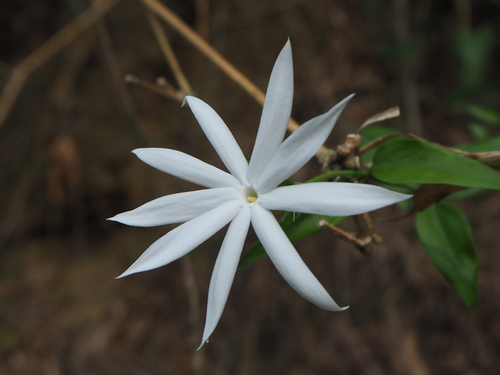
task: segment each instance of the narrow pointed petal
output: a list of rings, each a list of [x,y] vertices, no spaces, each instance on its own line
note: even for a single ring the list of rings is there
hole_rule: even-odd
[[[258,237],[276,268],[293,289],[306,299],[324,309],[331,311],[342,311],[348,307],[341,308],[332,298],[305,264],[285,234],[272,214],[257,204],[251,206],[252,212],[252,218],[251,222]]]
[[[273,189],[296,172],[310,160],[324,143],[330,134],[339,116],[347,104],[354,95],[350,95],[336,105],[327,112],[308,121],[302,125],[282,143],[260,176],[256,185],[256,189],[264,193]]]
[[[374,210],[411,198],[411,195],[402,194],[377,186],[364,184],[333,182],[318,182],[316,183],[310,183],[279,187],[266,194],[259,195],[258,202],[261,206],[269,210],[279,210],[333,216],[348,216],[360,214]]]
[[[244,155],[229,129],[217,113],[207,104],[198,98],[188,95],[185,99],[205,134],[224,164],[232,175],[239,179],[242,183],[246,183],[246,179],[248,164]]]
[[[116,215],[108,220],[116,221],[128,225],[142,227],[147,227],[178,223],[185,222],[205,213],[232,200],[238,200],[240,196],[239,191],[233,188],[213,188],[209,189],[175,194],[164,196],[149,202],[133,210]]]
[[[250,210],[249,206],[245,205],[231,223],[221,247],[213,272],[209,288],[207,312],[206,321],[201,344],[198,350],[206,343],[218,324],[228,297],[230,290],[248,231],[250,223]]]
[[[259,127],[254,147],[249,164],[248,177],[248,181],[252,183],[256,182],[260,175],[283,140],[290,117],[293,98],[293,69],[292,52],[290,43],[288,40],[278,57],[273,68],[267,90]]]
[[[191,251],[209,238],[233,219],[237,214],[241,207],[241,203],[237,201],[231,201],[191,220],[174,229],[152,244],[119,278],[127,276],[135,273],[151,270],[168,264],[176,260]]]
[[[241,184],[235,177],[211,165],[189,155],[175,150],[160,148],[143,148],[134,150],[133,153],[141,160],[147,164],[161,171],[184,180],[209,188],[220,187],[239,187]]]

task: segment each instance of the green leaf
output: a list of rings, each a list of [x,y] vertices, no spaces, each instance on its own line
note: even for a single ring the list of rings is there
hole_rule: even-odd
[[[477,285],[478,269],[478,262],[476,257],[472,235],[467,219],[457,207],[447,202],[443,202],[431,206],[416,215],[416,227],[419,238],[427,253],[436,267],[450,283],[468,307],[473,307],[478,299]]]
[[[425,141],[415,139],[397,138],[386,143],[379,147],[374,157],[372,171],[372,175],[379,180],[394,184],[407,183],[449,184],[458,186],[484,188],[500,190],[500,172],[484,165],[479,162]]]
[[[324,228],[319,225],[320,221],[325,220],[333,225],[338,225],[347,219],[347,217],[334,217],[319,215],[288,213],[284,215],[283,219],[280,223],[280,225],[291,242],[295,242],[324,230]],[[255,244],[244,254],[239,263],[238,268],[241,269],[254,263],[267,255],[261,243],[259,242]]]
[[[476,153],[477,152],[500,151],[500,136],[496,136],[494,137],[490,137],[484,140],[466,144],[463,144],[455,147],[463,151]]]
[[[468,188],[470,189],[466,189],[459,191],[455,192],[451,194],[446,198],[449,200],[461,200],[465,199],[470,198],[484,191],[483,189],[475,188]]]
[[[480,124],[475,123],[471,123],[468,127],[471,134],[472,135],[475,142],[483,141],[488,139],[489,137],[489,133],[485,126]]]
[[[496,125],[500,125],[500,110],[492,108],[475,106],[472,105],[467,108],[467,112],[473,117],[478,120],[488,124]]]
[[[389,135],[398,133],[397,131],[391,128],[380,126],[367,126],[360,131],[363,137],[360,147],[364,146],[368,143],[376,139],[384,137]],[[370,163],[373,159],[373,155],[375,154],[376,148],[375,148],[363,153],[362,158],[365,163]]]

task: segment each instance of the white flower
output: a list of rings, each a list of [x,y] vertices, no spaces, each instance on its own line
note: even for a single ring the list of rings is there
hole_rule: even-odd
[[[346,98],[327,112],[307,122],[283,141],[291,111],[293,92],[292,56],[290,43],[287,42],[277,59],[271,75],[254,149],[249,163],[226,125],[214,110],[200,99],[188,95],[186,100],[204,132],[227,168],[230,174],[184,153],[170,149],[154,148],[137,149],[133,151],[142,161],[164,172],[205,187],[209,189],[169,195],[154,200],[134,210],[117,215],[110,219],[129,225],[146,227],[185,222],[152,244],[120,277],[161,267],[187,254],[225,226],[230,224],[218,255],[210,283],[206,321],[201,347],[213,332],[220,318],[228,296],[249,227],[251,223],[272,262],[283,277],[300,295],[323,309],[337,312],[346,309],[339,307],[305,264],[270,211],[276,210],[333,216],[350,216],[377,209],[411,197],[379,187],[363,184],[321,182],[277,187],[311,159],[330,134],[339,115],[352,96]]]

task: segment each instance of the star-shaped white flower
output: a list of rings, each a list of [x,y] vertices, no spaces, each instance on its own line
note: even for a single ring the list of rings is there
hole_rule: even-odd
[[[235,274],[246,236],[251,223],[272,262],[283,277],[300,295],[323,309],[337,312],[346,309],[339,307],[305,264],[271,212],[275,210],[334,216],[347,216],[365,213],[406,199],[410,196],[390,191],[381,187],[363,184],[322,182],[284,186],[278,186],[311,159],[330,134],[338,117],[352,96],[346,98],[327,112],[307,122],[283,141],[291,112],[293,93],[293,74],[291,45],[287,42],[277,59],[272,72],[254,149],[249,163],[229,130],[215,111],[200,99],[190,96],[185,99],[204,132],[230,173],[228,173],[184,153],[170,149],[154,148],[137,149],[133,151],[142,161],[166,173],[208,188],[201,190],[169,195],[154,200],[134,210],[117,215],[110,219],[129,225],[146,227],[185,222],[152,244],[120,277],[161,267],[185,255],[230,223],[214,268],[209,288],[206,322],[201,347],[213,332],[222,314]]]

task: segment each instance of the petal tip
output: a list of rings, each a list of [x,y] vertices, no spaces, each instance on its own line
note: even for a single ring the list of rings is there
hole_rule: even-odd
[[[145,270],[142,270],[132,269],[135,268],[134,265],[132,265],[125,271],[120,275],[114,278],[116,279],[120,279],[126,277],[135,273],[138,273],[143,271]]]
[[[187,103],[190,106],[194,102],[198,100],[201,101],[201,100],[193,96],[189,95],[188,95],[184,97],[182,106],[183,106]]]
[[[112,217],[106,219],[106,221],[110,221],[117,222],[124,224],[125,224],[128,225],[121,220],[123,219],[120,219],[120,216],[124,215],[121,213],[119,214],[118,214]]]
[[[351,93],[351,94],[347,96],[337,104],[340,105],[343,107],[345,107],[349,102],[356,94],[355,93]]]
[[[208,338],[204,339],[206,338],[203,338],[201,343],[200,346],[196,349],[197,353],[204,345],[209,343],[209,339]]]
[[[192,95],[186,95],[183,99],[181,106],[182,107],[183,107],[187,104],[189,106],[191,100],[191,102],[195,100],[201,100]]]
[[[142,272],[145,270],[136,269],[138,268],[133,266],[135,266],[135,263],[134,263],[121,274],[118,276],[114,278],[116,279],[120,279],[136,273]]]
[[[130,152],[139,158],[141,158],[141,156],[139,155],[143,154],[144,148],[138,148],[133,150]]]

